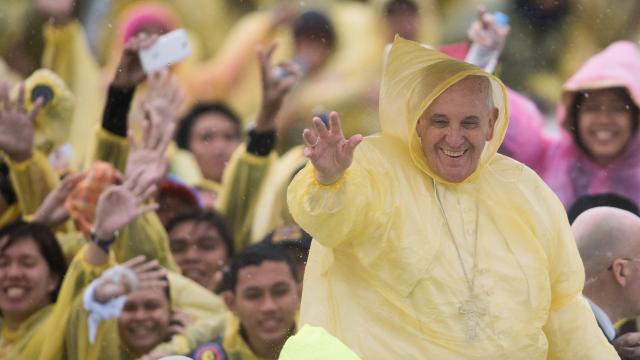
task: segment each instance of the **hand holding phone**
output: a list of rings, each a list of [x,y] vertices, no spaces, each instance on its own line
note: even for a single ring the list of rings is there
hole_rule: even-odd
[[[139,54],[140,60],[144,71],[147,74],[160,70],[176,63],[191,55],[192,52],[185,29],[178,29],[160,36],[157,40],[151,47],[144,49],[140,49]]]

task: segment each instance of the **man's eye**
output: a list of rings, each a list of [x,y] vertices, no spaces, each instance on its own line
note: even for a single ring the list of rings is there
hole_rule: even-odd
[[[441,119],[435,119],[437,120],[432,120],[432,125],[436,127],[444,127],[448,125],[448,121]]]
[[[468,122],[464,122],[463,121],[462,126],[467,129],[471,129],[475,128],[479,125],[478,122],[472,121]]]

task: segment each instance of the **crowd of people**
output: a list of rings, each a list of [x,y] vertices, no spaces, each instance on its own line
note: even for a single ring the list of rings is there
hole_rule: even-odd
[[[158,359],[175,356],[206,360],[217,359],[640,359],[640,134],[640,32],[636,21],[640,8],[633,1],[615,8],[607,1],[565,0],[488,1],[480,8],[473,1],[403,0],[357,1],[196,0],[13,0],[0,4],[0,232],[0,359]],[[158,45],[162,36],[176,29],[187,30],[191,56],[147,74],[138,53]],[[503,51],[495,73],[469,55],[472,44],[488,51]],[[509,17],[509,26],[496,20],[498,9]]]

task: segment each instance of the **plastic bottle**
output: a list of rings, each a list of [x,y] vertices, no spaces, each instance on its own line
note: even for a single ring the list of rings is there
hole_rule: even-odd
[[[486,37],[491,39],[491,43],[487,46],[481,44],[477,42],[473,42],[467,55],[465,61],[484,69],[486,72],[491,73],[494,71],[503,48],[504,42],[488,29],[484,29],[485,35]],[[509,19],[507,15],[501,12],[494,12],[493,16],[495,23],[498,27],[503,27],[508,25]]]

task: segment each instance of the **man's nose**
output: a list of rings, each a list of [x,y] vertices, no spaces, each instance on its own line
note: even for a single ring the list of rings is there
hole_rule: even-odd
[[[463,145],[464,141],[462,132],[460,129],[453,127],[449,127],[446,134],[445,141],[448,146],[455,149]]]
[[[146,310],[142,307],[139,307],[131,313],[131,318],[137,320],[143,320],[148,317],[146,316],[148,315]]]
[[[184,258],[191,261],[197,261],[201,255],[199,252],[199,248],[198,246],[194,244],[195,245],[189,245],[186,250],[184,254]]]
[[[278,307],[278,306],[274,298],[270,295],[266,295],[264,299],[261,304],[261,311],[264,312],[269,312],[276,311]]]

